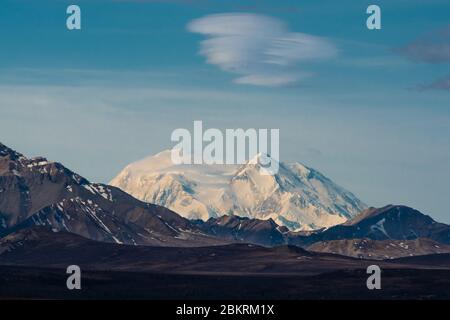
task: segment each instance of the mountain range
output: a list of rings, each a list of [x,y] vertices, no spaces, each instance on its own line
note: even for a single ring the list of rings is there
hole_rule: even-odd
[[[429,216],[409,207],[398,205],[389,205],[382,208],[368,208],[357,214],[349,216],[343,223],[314,230],[292,230],[267,216],[262,219],[231,214],[219,215],[205,219],[188,219],[165,207],[139,200],[117,187],[91,182],[57,162],[53,162],[41,157],[28,158],[0,143],[0,283],[0,297],[27,297],[42,298],[67,296],[67,292],[55,284],[62,270],[72,263],[81,266],[91,289],[84,291],[82,297],[148,297],[148,285],[158,289],[149,296],[153,298],[192,298],[192,292],[204,292],[197,297],[296,297],[369,297],[366,289],[360,286],[365,283],[365,267],[376,263],[395,285],[382,292],[386,297],[395,298],[400,294],[415,297],[445,296],[450,272],[450,226],[435,221]],[[282,170],[279,176],[270,177],[280,184],[274,189],[280,195],[291,187],[298,192],[298,186],[290,186],[297,179]],[[241,166],[241,173],[245,172],[243,182],[254,187],[258,186],[253,167]],[[331,283],[343,291],[336,296],[320,287]],[[310,184],[316,187],[320,184],[311,178]],[[397,284],[404,279],[410,279],[405,283]],[[437,277],[442,285],[435,285]],[[103,290],[97,285],[104,282]]]
[[[341,187],[319,172],[300,163],[278,163],[279,171],[273,175],[260,175],[260,158],[267,155],[258,154],[243,165],[174,165],[171,159],[171,150],[166,150],[154,156],[149,157],[126,166],[110,183],[143,201],[162,205],[189,219],[200,219],[205,221],[211,218],[217,218],[224,215],[233,215],[264,220],[273,219],[278,225],[285,226],[291,230],[314,230],[342,223],[368,207],[350,192]],[[278,161],[269,157],[269,161]]]
[[[416,210],[405,206],[388,205],[382,208],[369,208],[340,224],[311,231],[293,231],[270,218],[260,219],[235,215],[224,215],[210,218],[205,221],[201,219],[189,220],[162,206],[141,201],[114,186],[92,183],[59,163],[49,161],[42,157],[28,158],[0,143],[0,237],[36,227],[44,227],[55,232],[68,232],[96,241],[124,244],[172,247],[189,247],[224,245],[232,243],[248,243],[266,246],[292,245],[322,252],[336,253],[359,257],[395,258],[401,256],[430,253],[447,252],[450,244],[450,226],[438,222]],[[278,176],[269,177],[269,181],[279,181],[275,191],[281,194],[296,182],[300,184],[301,178],[292,175],[292,171],[282,170]],[[245,176],[244,183],[257,187],[254,165],[244,165],[234,177]],[[302,176],[305,189],[308,182],[316,187],[320,185],[313,177],[318,177],[325,182],[329,181],[317,172],[308,173]],[[166,168],[167,155],[163,153],[155,157],[161,160],[159,165]],[[127,168],[131,178],[136,169]],[[141,163],[147,169],[148,160]],[[407,248],[410,250],[394,250],[394,248]],[[158,163],[153,157],[154,168]],[[377,254],[370,253],[377,248]]]

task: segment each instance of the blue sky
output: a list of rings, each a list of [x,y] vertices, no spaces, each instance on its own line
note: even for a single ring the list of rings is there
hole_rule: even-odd
[[[47,1],[3,0],[0,6],[0,141],[28,155],[42,155],[61,162],[94,181],[108,182],[121,168],[130,162],[171,147],[170,134],[176,127],[191,128],[194,120],[203,120],[205,127],[228,128],[280,128],[282,161],[299,161],[317,169],[356,194],[369,205],[380,206],[390,203],[410,205],[449,224],[448,202],[450,191],[450,25],[448,1],[320,1],[234,1],[182,0],[162,1],[131,0]],[[65,26],[67,5],[77,3],[82,9],[82,31],[68,31]],[[382,9],[382,30],[371,31],[366,28],[366,7],[375,2]],[[270,48],[276,61],[270,64],[261,54],[262,49]],[[231,36],[224,43],[220,37],[231,32]],[[225,24],[218,17],[232,17]],[[246,34],[245,41],[239,41],[241,31]]]

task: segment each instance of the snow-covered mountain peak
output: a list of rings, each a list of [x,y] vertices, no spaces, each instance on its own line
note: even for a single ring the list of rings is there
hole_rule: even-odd
[[[298,162],[296,162],[289,165],[289,166],[292,171],[296,173],[300,176],[306,178],[311,174],[311,169],[302,164]]]
[[[154,171],[166,169],[174,165],[173,164],[171,158],[171,150],[165,150],[155,155],[148,157],[128,165],[125,169],[131,172],[136,173],[154,172]]]
[[[274,161],[278,162],[275,158],[271,157],[271,155],[266,153],[262,153],[260,152],[253,156],[253,157],[246,163],[255,165],[258,164],[264,166],[266,166],[270,164],[270,163]]]
[[[317,171],[299,163],[285,164],[280,161],[278,173],[271,175],[262,174],[260,169],[271,161],[277,161],[268,155],[258,154],[243,165],[174,165],[171,160],[171,151],[167,150],[129,165],[110,182],[141,200],[165,206],[187,218],[204,220],[228,214],[259,219],[270,219],[293,230],[308,230],[327,227],[344,222],[367,207],[351,193],[336,184]]]

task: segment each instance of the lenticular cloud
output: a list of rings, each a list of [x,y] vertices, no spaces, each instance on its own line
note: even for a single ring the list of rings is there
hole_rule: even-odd
[[[278,19],[256,14],[215,14],[191,21],[188,26],[189,31],[203,35],[207,38],[201,42],[200,54],[204,56],[208,63],[216,65],[225,71],[241,75],[234,80],[235,83],[268,86],[281,86],[294,83],[309,75],[298,67],[298,63],[313,60],[330,58],[336,55],[337,51],[334,45],[326,39],[302,33],[290,32],[285,24]]]

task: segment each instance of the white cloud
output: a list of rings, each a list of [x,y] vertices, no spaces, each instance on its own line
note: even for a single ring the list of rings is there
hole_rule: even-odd
[[[282,86],[297,82],[308,75],[297,67],[298,63],[321,59],[331,58],[336,55],[337,50],[331,42],[325,39],[307,34],[290,32],[284,23],[277,19],[261,15],[236,13],[234,14],[215,14],[191,21],[188,26],[189,31],[207,36],[201,43],[200,54],[206,57],[208,63],[216,65],[225,71],[241,75],[233,81],[240,84],[248,84],[266,86]]]

